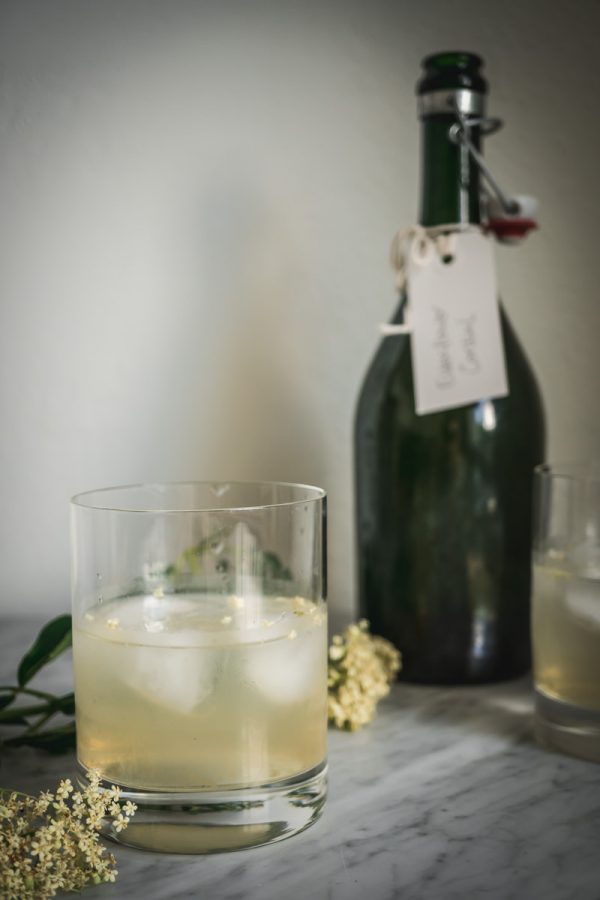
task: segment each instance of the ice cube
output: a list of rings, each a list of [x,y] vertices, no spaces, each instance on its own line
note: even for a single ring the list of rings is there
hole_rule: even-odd
[[[577,574],[587,578],[596,579],[600,579],[600,545],[596,537],[592,537],[587,540],[580,543],[572,547],[569,552],[568,557],[572,568]]]
[[[566,604],[568,611],[579,619],[584,627],[600,629],[600,580],[590,578],[574,577],[568,581],[566,596]]]
[[[132,646],[128,652],[129,666],[123,678],[124,682],[133,690],[159,704],[177,712],[188,714],[195,710],[214,690],[217,672],[215,651],[205,647],[201,648],[184,644],[185,636],[182,632],[178,637],[181,642],[181,646],[173,646],[172,640],[169,647],[149,646]],[[193,642],[193,634],[188,637]]]
[[[288,619],[289,627],[284,635],[278,639],[255,644],[249,653],[248,668],[248,678],[266,698],[277,703],[292,703],[300,701],[314,690],[315,680],[322,678],[324,684],[326,679],[324,634],[321,629],[313,628],[299,630],[293,627],[295,623]]]

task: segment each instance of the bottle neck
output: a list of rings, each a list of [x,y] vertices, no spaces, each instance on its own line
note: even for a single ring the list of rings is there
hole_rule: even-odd
[[[453,143],[449,137],[449,130],[456,120],[452,114],[436,114],[422,118],[421,159],[421,181],[420,224],[426,227],[452,223],[481,223],[479,170],[464,145]],[[475,127],[470,130],[470,137],[476,147],[480,150],[480,129]]]

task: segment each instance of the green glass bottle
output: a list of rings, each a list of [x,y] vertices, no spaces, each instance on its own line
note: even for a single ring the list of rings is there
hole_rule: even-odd
[[[402,679],[426,683],[486,682],[516,676],[528,670],[530,662],[529,619],[532,473],[535,465],[543,461],[545,436],[542,401],[535,377],[504,310],[500,311],[509,387],[509,396],[419,416],[415,414],[410,338],[404,334],[384,337],[371,364],[359,397],[355,426],[355,461],[359,594],[361,615],[369,619],[373,631],[393,641],[403,654]],[[433,55],[424,60],[424,76],[417,85],[422,123],[422,188],[420,224],[480,223],[480,173],[464,146],[450,141],[449,128],[456,120],[452,105],[457,103],[465,115],[482,115],[487,85],[480,73],[482,59],[472,54],[454,52]],[[402,323],[407,298],[403,295],[391,322]],[[481,137],[476,126],[470,130],[472,142],[479,148]]]

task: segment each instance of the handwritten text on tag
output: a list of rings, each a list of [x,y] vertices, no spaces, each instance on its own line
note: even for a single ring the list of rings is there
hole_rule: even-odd
[[[480,231],[457,234],[452,262],[444,263],[437,252],[431,254],[426,262],[420,264],[411,259],[409,263],[407,288],[410,306],[411,343],[416,412],[422,414],[465,405],[489,398],[505,396],[508,391],[496,288],[495,265],[491,243]]]

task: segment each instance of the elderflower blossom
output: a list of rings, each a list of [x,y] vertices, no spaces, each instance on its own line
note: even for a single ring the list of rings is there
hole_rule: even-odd
[[[401,654],[387,639],[370,635],[368,622],[364,619],[347,627],[343,635],[335,635],[329,650],[328,681],[328,718],[338,728],[355,731],[371,721],[374,716],[377,703],[390,692],[390,684],[401,667]]]
[[[62,780],[54,793],[42,792],[36,797],[16,792],[0,791],[0,897],[4,900],[44,900],[55,896],[60,891],[79,891],[89,883],[114,882],[117,874],[114,857],[98,839],[103,819],[110,819],[116,831],[126,828],[137,807],[129,800],[122,807],[119,803],[120,790],[114,786],[107,790],[100,788],[101,776],[96,770],[87,772],[89,783],[82,791],[75,790],[69,778]]]

